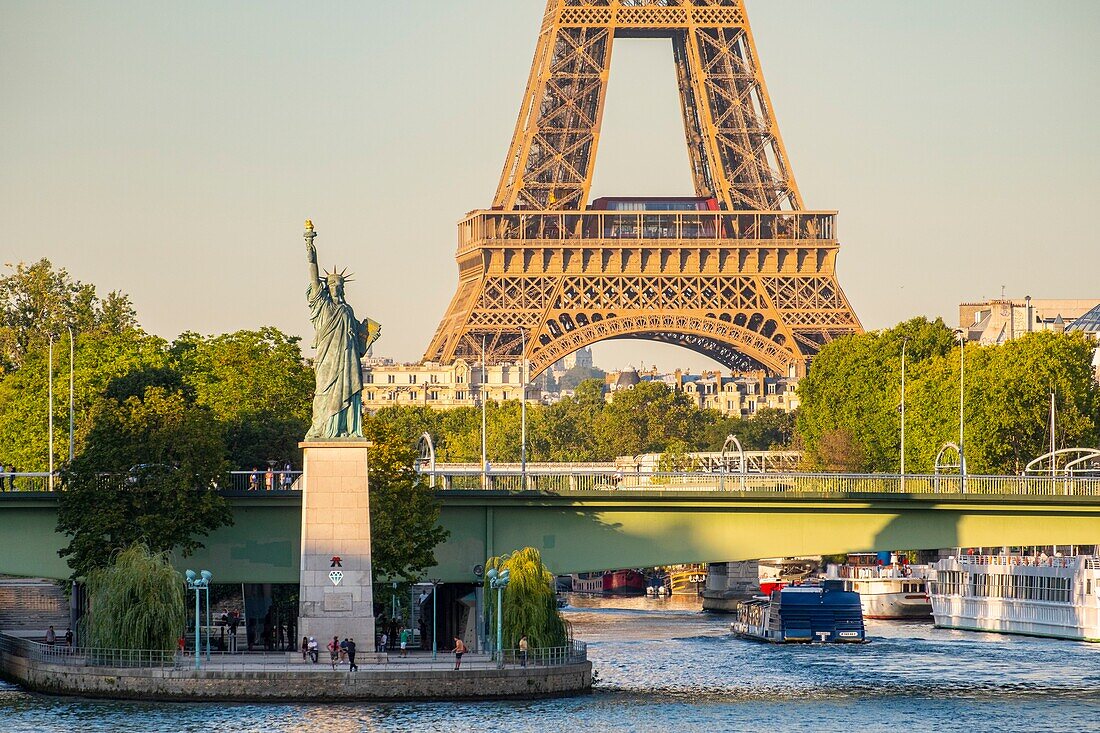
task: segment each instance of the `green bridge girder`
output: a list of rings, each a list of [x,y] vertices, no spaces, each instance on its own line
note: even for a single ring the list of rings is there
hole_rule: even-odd
[[[436,550],[439,564],[429,574],[449,582],[474,581],[474,568],[490,556],[530,545],[539,548],[552,571],[562,573],[683,563],[731,561],[767,557],[903,549],[1014,545],[1093,544],[1100,542],[1100,497],[1050,496],[1038,497],[830,494],[765,497],[751,492],[599,491],[554,494],[478,491],[443,491],[441,522],[451,537]],[[299,570],[301,496],[277,493],[232,498],[235,525],[212,532],[195,556],[179,559],[178,566],[211,569],[217,582],[297,583]],[[56,553],[66,540],[55,532],[57,497],[46,494],[0,494],[0,574],[66,579],[71,571]]]

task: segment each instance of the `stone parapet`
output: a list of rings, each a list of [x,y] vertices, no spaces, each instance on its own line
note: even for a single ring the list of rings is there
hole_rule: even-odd
[[[104,698],[173,701],[225,701],[254,702],[463,700],[565,696],[589,691],[592,683],[592,664],[587,661],[560,666],[494,669],[432,670],[398,669],[396,664],[380,669],[364,669],[356,673],[309,670],[249,671],[109,668],[49,664],[0,651],[0,677],[39,693]]]

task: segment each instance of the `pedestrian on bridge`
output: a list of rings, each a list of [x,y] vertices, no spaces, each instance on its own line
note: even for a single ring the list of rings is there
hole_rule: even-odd
[[[0,463],[0,491],[5,491],[5,485],[8,478],[7,474],[8,470],[6,464]]]

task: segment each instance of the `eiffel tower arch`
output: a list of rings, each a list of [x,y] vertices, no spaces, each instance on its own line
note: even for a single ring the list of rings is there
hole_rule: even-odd
[[[802,374],[822,344],[862,329],[836,278],[836,212],[805,210],[777,125],[742,0],[548,0],[520,113],[491,209],[474,211],[459,223],[459,287],[423,358],[430,361],[479,360],[484,342],[489,363],[527,359],[535,375],[574,350],[606,339],[633,338],[677,344],[706,355],[732,369]],[[614,39],[628,37],[665,37],[672,41],[695,197],[688,199],[589,199]]]

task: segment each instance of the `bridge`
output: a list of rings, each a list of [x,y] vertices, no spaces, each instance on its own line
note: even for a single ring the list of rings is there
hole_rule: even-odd
[[[539,548],[551,570],[561,573],[694,562],[717,562],[768,557],[911,548],[966,547],[1095,543],[1100,536],[1100,478],[1061,476],[952,476],[813,474],[689,473],[609,474],[603,471],[524,472],[511,468],[483,474],[479,467],[437,468],[436,493],[442,502],[441,525],[450,531],[450,538],[436,550],[439,564],[430,574],[449,582],[473,582],[486,557],[530,545]],[[212,532],[198,554],[179,563],[213,569],[219,582],[298,583],[301,493],[280,488],[268,491],[225,490],[234,511],[235,525]],[[71,573],[56,551],[67,543],[55,530],[58,493],[46,491],[0,492],[0,574],[65,578]]]

